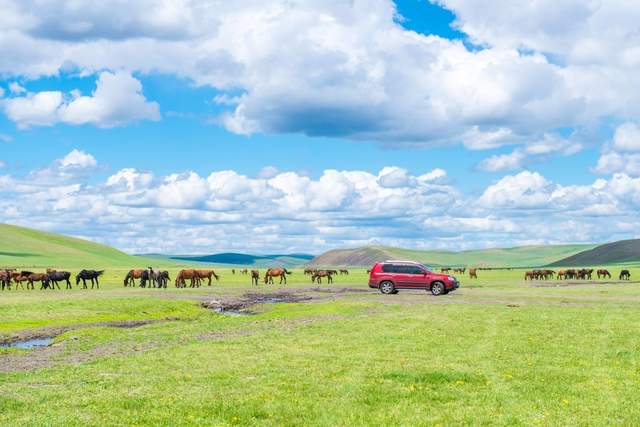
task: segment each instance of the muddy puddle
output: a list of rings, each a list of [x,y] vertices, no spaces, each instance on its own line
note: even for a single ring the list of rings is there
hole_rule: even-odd
[[[224,315],[237,317],[242,316],[246,316],[254,314],[250,309],[253,305],[260,304],[289,302],[290,303],[311,300],[311,296],[295,294],[288,292],[280,293],[249,293],[245,294],[241,297],[235,298],[230,298],[222,300],[213,300],[202,303],[202,306]]]
[[[10,348],[23,349],[27,350],[39,347],[45,347],[50,345],[53,341],[53,337],[47,337],[43,338],[38,338],[23,340],[16,341],[9,343],[4,344],[0,344],[0,348]]]

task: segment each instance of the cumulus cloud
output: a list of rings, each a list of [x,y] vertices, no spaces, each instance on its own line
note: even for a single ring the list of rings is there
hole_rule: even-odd
[[[470,50],[463,43],[403,29],[392,0],[358,0],[350,2],[295,0],[224,2],[144,0],[124,7],[121,0],[100,3],[76,2],[73,7],[52,2],[4,1],[4,7],[0,44],[0,73],[34,78],[70,69],[86,74],[106,69],[124,69],[129,72],[173,74],[222,91],[213,101],[225,109],[217,121],[233,133],[294,133],[379,141],[389,144],[462,144],[471,149],[495,148],[507,144],[527,144],[537,136],[556,128],[589,125],[613,114],[636,114],[637,82],[631,41],[625,39],[620,60],[592,59],[593,67],[585,69],[583,59],[574,61],[580,46],[604,33],[606,46],[626,36],[623,30],[615,33],[602,24],[606,12],[619,19],[614,28],[632,28],[635,6],[606,5],[605,11],[579,2],[554,6],[550,17],[546,6],[496,1],[479,7],[469,1],[440,1],[458,15],[458,26],[483,48]],[[63,100],[66,112],[56,121],[47,109],[39,115],[9,109],[13,118],[25,117],[22,126],[66,122],[116,126],[130,121],[109,107],[115,100],[103,98],[97,93],[91,99]],[[158,118],[157,109],[139,97],[129,112],[133,120]],[[127,93],[141,93],[131,81]],[[549,56],[548,52],[564,56],[559,62]],[[575,22],[581,18],[597,23]]]
[[[629,175],[636,176],[640,176],[640,127],[634,123],[628,122],[620,125],[616,128],[612,140],[608,143],[603,145],[601,154],[594,169],[597,173],[608,174],[622,172]]]
[[[3,101],[5,114],[21,128],[26,128],[34,126],[49,126],[59,123],[64,123],[77,125],[84,124],[91,124],[101,127],[109,127],[120,126],[130,122],[142,120],[158,120],[160,116],[159,105],[155,102],[148,102],[142,93],[142,87],[139,81],[128,73],[120,72],[114,73],[105,71],[99,74],[96,84],[96,90],[89,96],[81,96],[76,90],[66,95],[58,91],[46,91],[34,93],[28,93],[24,96],[7,98]]]
[[[598,179],[589,185],[566,186],[555,183],[536,172],[526,171],[501,178],[477,196],[466,196],[448,181],[446,172],[440,168],[417,175],[398,167],[386,167],[375,173],[357,170],[326,170],[316,178],[289,171],[280,171],[268,176],[247,176],[232,170],[213,171],[206,176],[190,171],[162,176],[131,168],[124,168],[103,179],[94,176],[101,166],[91,154],[75,150],[43,167],[22,176],[0,175],[0,190],[4,203],[0,221],[40,227],[76,235],[81,234],[132,252],[205,253],[220,251],[273,251],[318,252],[337,247],[379,244],[421,248],[461,249],[534,243],[552,243],[607,240],[633,236],[632,225],[640,220],[640,179],[619,172],[608,179]]]

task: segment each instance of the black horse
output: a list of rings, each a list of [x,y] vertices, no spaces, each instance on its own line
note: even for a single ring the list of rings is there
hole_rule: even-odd
[[[619,280],[630,280],[631,275],[630,274],[629,270],[623,269],[625,270],[622,270],[619,276]]]
[[[104,270],[99,271],[91,270],[81,270],[76,276],[76,287],[79,283],[81,279],[83,283],[83,289],[87,289],[86,280],[91,280],[91,288],[94,289],[94,279],[95,281],[95,285],[99,290],[99,284],[98,277],[104,273]]]
[[[59,290],[60,288],[58,284],[58,281],[66,281],[66,289],[72,289],[70,281],[70,276],[71,276],[70,272],[64,271],[56,271],[48,273],[48,277],[51,283],[52,289],[55,285]]]
[[[165,288],[167,287],[167,283],[170,279],[168,271],[164,271],[154,270],[150,267],[141,274],[141,279],[140,286],[144,288],[147,286],[147,282],[149,282],[149,287]]]

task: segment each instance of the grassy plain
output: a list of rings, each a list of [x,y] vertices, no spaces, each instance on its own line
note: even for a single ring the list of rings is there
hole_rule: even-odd
[[[197,289],[143,289],[122,287],[123,269],[109,269],[100,290],[0,292],[0,338],[5,339],[49,331],[61,332],[49,347],[30,350],[0,349],[0,425],[14,426],[137,425],[448,425],[457,424],[518,425],[630,425],[640,418],[640,405],[635,397],[640,391],[640,309],[640,283],[599,282],[595,283],[523,282],[521,270],[481,271],[477,281],[464,280],[460,290],[438,298],[416,290],[386,297],[368,288],[364,269],[336,278],[335,285],[312,285],[299,269],[289,277],[289,286],[251,287],[248,277],[221,270],[221,282]],[[257,304],[248,316],[225,316],[199,306],[202,300],[240,298],[251,292],[274,292],[281,289],[312,299],[300,303]],[[119,324],[131,320],[150,320],[149,324]],[[632,267],[632,279],[640,279],[640,268]]]

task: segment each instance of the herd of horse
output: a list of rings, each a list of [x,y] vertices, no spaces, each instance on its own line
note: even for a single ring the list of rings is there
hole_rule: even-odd
[[[63,281],[66,285],[66,289],[72,289],[70,278],[71,278],[71,273],[67,271],[59,271],[49,268],[44,273],[40,273],[24,270],[19,271],[11,268],[0,269],[0,286],[1,290],[11,290],[12,284],[15,284],[15,290],[20,288],[25,289],[35,289],[34,283],[40,283],[40,289],[61,289],[59,283]],[[87,280],[91,282],[91,288],[99,289],[99,277],[104,274],[104,270],[86,270],[82,269],[75,277],[76,286],[78,286],[82,280],[83,289],[88,289]]]
[[[0,269],[0,290],[11,290],[13,284],[16,289],[35,289],[34,283],[40,283],[40,289],[60,289],[60,282],[66,285],[66,289],[72,289],[71,279],[72,275],[69,271],[60,271],[50,268],[41,273],[10,268]],[[139,280],[138,286],[142,288],[166,288],[171,279],[168,271],[149,267],[145,269],[133,269],[127,272],[123,281],[124,287],[134,287]],[[571,279],[592,280],[595,269],[568,269],[556,271],[548,269],[540,269],[532,270],[524,272],[524,280],[567,280]],[[219,281],[220,277],[214,270],[198,269],[183,269],[178,272],[174,282],[176,288],[200,287],[205,279],[208,286],[212,285],[212,279]],[[337,275],[349,275],[349,271],[345,269],[314,269],[308,268],[303,271],[305,275],[311,276],[311,282],[321,284],[324,278],[328,284],[333,284],[333,277]],[[104,270],[89,270],[83,269],[75,275],[75,283],[78,287],[82,281],[82,289],[88,289],[87,280],[91,285],[91,289],[99,289],[99,277],[104,274]],[[293,273],[285,268],[269,268],[265,272],[262,280],[264,284],[275,284],[274,279],[279,278],[279,284],[287,284],[287,276]],[[241,274],[249,275],[253,286],[259,285],[261,279],[259,270],[249,270],[245,268],[237,270]],[[442,267],[440,271],[446,274],[451,272],[463,274],[468,271],[466,267],[458,268]],[[613,277],[607,269],[596,269],[595,273],[598,279]],[[623,268],[618,276],[619,280],[630,280],[631,276],[630,271]],[[477,268],[468,268],[469,278],[477,278]],[[236,274],[237,269],[232,269],[232,274]]]
[[[584,269],[569,269],[556,271],[547,269],[543,269],[527,271],[524,274],[524,280],[550,280],[554,279],[561,280],[577,279],[582,280],[592,280],[593,278],[594,269]],[[598,279],[607,278],[611,279],[612,275],[607,269],[597,269],[596,274]],[[626,269],[622,269],[619,275],[619,280],[630,280],[631,276],[630,271]]]
[[[444,267],[440,269],[440,272],[444,274],[448,274],[452,272],[455,274],[456,273],[463,274],[467,271],[467,267],[455,268],[448,267]],[[469,268],[468,272],[470,280],[471,279],[476,279],[478,278],[477,273],[478,268]]]

